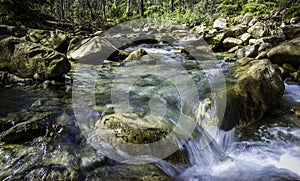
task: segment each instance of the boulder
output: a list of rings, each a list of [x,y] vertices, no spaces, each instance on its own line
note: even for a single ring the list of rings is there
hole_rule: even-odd
[[[247,13],[246,13],[241,20],[241,23],[244,25],[248,25],[251,20],[251,16]]]
[[[268,32],[267,28],[263,23],[259,22],[256,23],[247,30],[247,32],[251,34],[254,38],[260,38],[266,36]]]
[[[63,74],[67,73],[71,67],[69,62],[64,55],[54,50],[26,40],[13,37],[7,37],[0,40],[0,54],[2,55],[0,59],[0,70],[6,70],[23,78],[32,78],[36,73],[40,76],[42,80],[47,79],[56,79],[61,78]]]
[[[144,55],[147,55],[147,52],[143,49],[139,48],[141,49],[138,49],[130,53],[126,59],[125,58],[124,62],[129,62],[135,60]]]
[[[39,43],[49,48],[57,50],[67,50],[67,46],[66,42],[68,41],[68,37],[67,33],[60,30],[50,31],[46,30],[30,29],[28,30],[27,39],[35,43]],[[61,47],[64,46],[66,47]],[[62,53],[64,53],[63,51]]]
[[[218,29],[225,29],[227,26],[227,20],[223,18],[219,18],[215,20],[213,24],[213,28]]]
[[[300,24],[294,24],[290,25],[287,25],[282,28],[283,31],[287,38],[288,39],[292,39],[297,37],[300,36]]]
[[[272,47],[273,46],[269,43],[263,43],[262,45],[261,43],[258,49],[258,53],[259,53],[263,52]]]
[[[249,45],[261,44],[265,42],[262,41],[262,39],[252,39],[252,37],[249,41]]]
[[[299,49],[300,45],[300,37],[297,38],[279,45],[271,49],[267,54],[270,59],[273,63],[280,64],[286,63],[290,64],[294,66],[299,66],[300,64],[300,53]]]
[[[242,45],[243,41],[239,39],[230,37],[229,38],[225,38],[223,42],[223,44],[222,42],[224,48],[227,49],[227,50],[239,45]]]
[[[237,25],[231,28],[232,31],[235,37],[238,37],[244,33],[248,30],[248,26],[241,24],[243,25],[240,24],[238,25]]]
[[[284,92],[284,85],[282,80],[274,65],[267,59],[261,60],[256,60],[249,59],[237,62],[244,62],[243,64],[237,63],[233,71],[233,75],[236,81],[233,85],[227,88],[227,101],[226,105],[225,112],[222,123],[220,124],[220,128],[225,130],[229,130],[237,125],[242,127],[250,124],[261,119],[267,111],[275,106],[279,103]]]
[[[114,131],[117,139],[121,139],[126,142],[138,144],[145,144],[154,142],[158,141],[163,138],[168,134],[169,130],[165,123],[164,118],[158,116],[150,115],[145,115],[145,116],[134,113],[117,113],[113,114],[104,116],[96,122],[95,129],[96,133],[103,130],[103,126]],[[101,132],[98,133],[101,134]]]
[[[220,33],[219,33],[214,36],[208,40],[208,43],[210,47],[213,51],[216,51],[223,40],[226,36],[226,33],[224,32]]]
[[[0,142],[5,142],[6,144],[19,143],[24,143],[24,142],[33,140],[35,137],[42,136],[46,135],[47,131],[50,127],[49,122],[50,122],[48,117],[43,117],[45,118],[32,118],[31,120],[17,124],[9,129],[5,131],[0,134]]]
[[[67,53],[67,58],[69,59],[76,60],[87,61],[87,63],[95,63],[97,64],[102,63],[98,61],[103,61],[107,59],[112,53],[118,50],[112,43],[114,43],[113,42],[106,39],[98,36],[90,38],[86,38],[82,36],[75,36],[70,42]]]
[[[258,50],[260,45],[258,44],[254,44],[256,45],[249,45],[237,50],[236,55],[237,58],[250,57],[254,57],[258,55]]]
[[[254,24],[258,22],[259,21],[255,18],[254,18],[250,20],[248,24],[249,27],[250,25],[250,27],[254,25],[256,25]]]
[[[242,40],[245,45],[249,43],[249,41],[251,38],[252,37],[251,34],[247,33],[245,33],[241,35],[240,39]]]
[[[278,44],[286,40],[286,38],[285,34],[281,33],[283,34],[274,35],[274,36],[263,37],[262,40],[264,43],[269,43],[275,45],[273,44]]]

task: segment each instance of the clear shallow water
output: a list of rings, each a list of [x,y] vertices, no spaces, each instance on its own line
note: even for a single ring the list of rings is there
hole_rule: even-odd
[[[292,111],[294,106],[300,105],[300,86],[295,84],[286,85],[286,91],[281,104],[280,111],[276,110],[271,112],[266,118],[246,129],[237,129],[229,132],[217,131],[217,135],[204,132],[201,128],[196,127],[196,135],[181,148],[182,153],[185,157],[188,163],[179,165],[161,161],[156,164],[173,179],[182,180],[300,180],[300,121]],[[74,168],[82,178],[87,177],[92,171],[105,165],[120,165],[112,161],[105,161],[100,153],[87,145],[85,138],[81,135],[83,130],[78,129],[79,124],[74,117],[71,86],[69,82],[65,85],[55,86],[45,89],[41,87],[21,86],[14,86],[0,90],[2,96],[0,100],[1,104],[1,119],[15,120],[14,124],[25,121],[39,114],[51,112],[54,123],[63,126],[52,134],[52,141],[42,146],[35,141],[26,144],[37,148],[37,151],[20,158],[23,169],[17,169],[18,164],[14,164],[1,171],[0,176],[9,175],[11,171],[16,170],[14,174],[25,174],[25,170],[35,169],[34,164],[44,163],[47,158],[65,154],[63,161],[66,167]],[[94,75],[98,76],[95,90],[96,102],[93,107],[89,102],[80,106],[91,106],[92,111],[88,113],[86,123],[93,128],[93,123],[103,114],[113,113],[114,104],[110,101],[111,84],[116,77],[115,73],[119,70],[115,67],[108,66],[99,72],[100,68],[96,67],[84,69],[79,72],[74,72],[70,74],[79,74],[84,77],[80,80],[82,85],[89,84],[88,79]],[[188,111],[183,109],[182,103],[178,100],[179,96],[175,86],[156,77],[147,76],[135,82],[131,96],[131,105],[135,106],[134,111],[142,111],[149,112],[152,108],[148,106],[149,96],[158,91],[160,96],[170,104],[170,110],[175,112]],[[171,64],[175,61],[181,62],[195,82],[200,100],[204,99],[209,94],[210,90],[207,84],[209,79],[216,69],[227,71],[225,63],[202,62],[201,71],[197,70],[198,64],[192,60],[186,61],[183,55],[172,53],[172,47],[150,47],[144,48],[151,54],[159,54],[166,63]],[[156,85],[164,85],[159,90]],[[82,91],[82,96],[86,94],[86,89]],[[0,154],[5,154],[5,148]],[[18,149],[27,149],[26,146]],[[162,80],[166,84],[161,84]],[[2,162],[3,166],[7,162]],[[125,80],[120,78],[121,82]]]

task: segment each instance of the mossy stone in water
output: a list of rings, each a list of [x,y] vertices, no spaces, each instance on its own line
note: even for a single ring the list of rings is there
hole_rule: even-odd
[[[96,123],[95,128],[97,132],[98,127],[99,128],[104,126],[114,131],[115,137],[119,139],[123,139],[124,141],[137,144],[141,144],[150,143],[158,141],[163,138],[169,133],[168,128],[166,125],[166,120],[162,117],[151,115],[144,115],[133,113],[117,113],[109,115],[103,117]]]

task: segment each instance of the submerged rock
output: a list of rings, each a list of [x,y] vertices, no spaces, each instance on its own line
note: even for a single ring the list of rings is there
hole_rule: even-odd
[[[0,134],[0,142],[5,142],[6,144],[13,143],[23,143],[27,141],[33,140],[36,137],[41,136],[45,136],[48,130],[51,129],[50,121],[48,117],[40,118],[35,118],[35,117],[31,119],[31,120],[17,124],[5,131]]]
[[[141,180],[142,181],[169,181],[173,180],[169,177],[162,171],[154,165],[153,164],[133,165],[126,165],[106,166],[95,169],[92,173],[91,171],[90,177],[87,179],[93,181],[98,181],[100,175],[102,181],[120,180],[125,181]]]
[[[6,160],[1,162],[0,163],[0,168],[1,172],[0,176],[0,180],[7,180],[5,179],[14,180],[74,180],[78,180],[79,176],[77,161],[74,155],[60,149],[54,150],[48,144],[49,140],[46,140],[42,138],[38,138],[33,142],[36,142],[36,145],[29,146],[17,145],[2,145],[0,148],[0,160]]]
[[[59,53],[54,50],[47,48],[35,43],[21,39],[12,37],[8,37],[0,40],[0,54],[2,55],[0,59],[0,69],[8,70],[8,71],[17,75],[23,78],[33,78],[35,74],[39,75],[43,80],[48,79],[56,79],[61,78],[61,76],[69,71],[71,67],[69,62],[64,55]]]

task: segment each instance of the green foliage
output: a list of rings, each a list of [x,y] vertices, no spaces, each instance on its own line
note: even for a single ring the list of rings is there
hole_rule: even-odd
[[[229,15],[235,14],[238,14],[242,9],[242,5],[244,4],[243,0],[223,0],[222,2],[217,5],[219,9],[220,8],[223,12],[227,12],[225,13]]]
[[[300,5],[295,5],[297,6],[294,6],[290,8],[283,14],[282,18],[285,23],[288,23],[292,17],[299,16],[300,16]]]
[[[139,14],[139,4],[140,0],[131,0],[131,6],[127,7],[129,0],[0,0],[0,18],[5,24],[26,25],[26,26],[38,21],[43,21],[47,19],[53,19],[52,16],[57,20],[68,21],[77,24],[94,24],[104,26],[102,27],[110,26],[134,19],[141,18]],[[186,24],[192,26],[202,24],[211,25],[215,19],[225,14],[229,17],[248,13],[253,16],[260,16],[271,11],[275,8],[282,9],[290,7],[283,17],[284,21],[289,21],[292,16],[300,15],[300,0],[219,0],[201,0],[197,1],[193,0],[174,0],[174,9],[172,9],[171,0],[144,0],[144,13],[145,17],[163,19],[168,19],[174,22]],[[31,21],[33,16],[36,21]]]
[[[242,9],[241,14],[245,14],[248,13],[254,16],[260,16],[262,14],[269,12],[275,5],[275,3],[271,2],[260,3],[256,0],[248,0],[248,3],[242,6]]]

